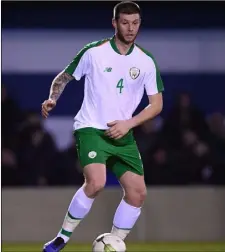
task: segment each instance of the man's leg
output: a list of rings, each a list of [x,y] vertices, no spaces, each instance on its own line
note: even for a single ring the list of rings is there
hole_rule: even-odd
[[[72,200],[70,204],[61,229],[57,236],[58,237],[62,237],[66,243],[68,241],[74,230],[85,216],[87,215],[91,208],[95,198],[100,191],[104,188],[106,180],[106,169],[104,164],[88,164],[84,169],[85,184],[77,191]]]
[[[98,193],[104,188],[106,180],[106,168],[104,164],[96,163],[94,164],[90,164],[84,167],[84,172],[85,182],[83,186],[77,191],[72,200],[70,204],[67,212],[61,229],[56,238],[52,241],[46,244],[44,248],[44,252],[52,251],[52,246],[58,247],[53,244],[56,239],[56,243],[60,245],[58,251],[63,248],[65,243],[67,243],[74,230],[79,224],[83,218],[87,215],[91,208],[94,200]],[[61,246],[60,242],[62,244],[62,248]]]
[[[141,213],[141,208],[145,199],[147,190],[145,184],[143,175],[139,175],[130,171],[128,171],[123,174],[119,180],[124,191],[124,196],[117,209],[114,216],[113,225],[111,233],[115,234],[124,240],[127,236],[135,224],[139,217]]]

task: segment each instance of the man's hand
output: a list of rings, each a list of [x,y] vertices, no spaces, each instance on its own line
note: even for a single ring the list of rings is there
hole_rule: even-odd
[[[49,114],[49,113],[56,105],[57,100],[58,100],[67,84],[68,83],[72,80],[74,79],[74,77],[67,73],[63,71],[62,71],[55,77],[52,83],[50,90],[49,99],[44,101],[42,104],[42,116],[45,118],[47,118]]]
[[[49,112],[56,106],[56,102],[50,99],[46,100],[42,103],[42,115],[45,119],[46,118],[49,116]]]
[[[111,122],[106,125],[111,128],[107,129],[109,130],[106,130],[105,134],[111,138],[118,139],[122,138],[125,134],[126,135],[131,128],[130,122],[125,120],[118,120]]]

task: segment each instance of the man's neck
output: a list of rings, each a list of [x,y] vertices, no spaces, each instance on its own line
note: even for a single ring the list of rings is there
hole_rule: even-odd
[[[116,35],[115,38],[115,43],[117,48],[122,55],[126,55],[133,44],[133,43],[126,44],[120,40],[119,39]]]

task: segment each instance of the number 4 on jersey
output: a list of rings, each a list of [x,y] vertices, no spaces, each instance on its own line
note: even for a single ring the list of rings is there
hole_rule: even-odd
[[[122,93],[122,89],[124,88],[123,83],[123,79],[120,79],[119,82],[118,82],[116,87],[120,89],[120,91],[118,92]]]

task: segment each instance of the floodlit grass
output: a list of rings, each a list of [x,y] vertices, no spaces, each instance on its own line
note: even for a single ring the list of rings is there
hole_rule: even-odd
[[[225,252],[225,242],[217,243],[193,243],[188,243],[127,243],[127,252],[137,251],[138,252],[148,252],[146,251],[153,252]],[[43,244],[32,244],[26,243],[28,244],[16,243],[2,243],[2,251],[5,252],[42,252],[42,248]],[[82,252],[87,251],[91,252],[91,244],[77,244],[69,243],[62,252]]]

